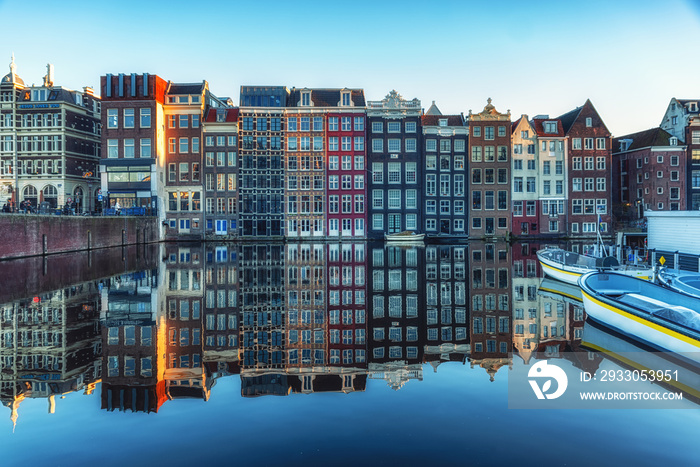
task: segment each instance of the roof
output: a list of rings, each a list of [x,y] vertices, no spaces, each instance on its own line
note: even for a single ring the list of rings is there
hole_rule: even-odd
[[[421,118],[423,126],[440,126],[438,121],[442,120],[447,119],[447,126],[457,126],[461,127],[465,125],[465,121],[462,115],[432,115],[424,114]]]
[[[442,115],[442,114],[438,107],[436,106],[435,101],[432,101],[431,107],[428,110],[425,114],[426,115]]]
[[[684,108],[688,113],[694,113],[692,114],[699,113],[700,111],[700,106],[696,104],[700,104],[700,99],[676,99]],[[688,104],[690,104],[691,103],[695,103],[696,105],[696,110],[694,111],[690,111]]]
[[[206,82],[205,80],[200,83],[174,83],[170,82],[166,94],[176,95],[189,94],[201,94],[205,90]]]
[[[564,132],[568,134],[568,132],[580,113],[583,108],[583,106],[577,108],[556,118],[561,122]]]
[[[355,107],[365,107],[364,89],[330,88],[320,88],[310,89],[306,88],[302,89],[292,88],[288,98],[288,107],[297,107],[301,99],[301,93],[304,91],[311,91],[311,99],[314,107],[338,107],[341,100],[341,91],[351,91],[351,99]]]
[[[517,126],[519,125],[522,120],[524,120],[530,124],[530,123],[527,119],[527,115],[523,114],[521,117],[511,123],[511,131],[512,133],[516,131]]]
[[[217,117],[218,113],[224,113],[225,117],[224,122],[228,123],[231,122],[238,122],[239,108],[235,107],[236,108],[209,108],[205,113],[204,122],[209,123],[223,123],[219,121],[218,122]]]
[[[557,136],[558,137],[564,137],[565,133],[563,125],[560,119],[552,118],[548,118],[544,119],[540,118],[534,118],[531,123],[537,135],[543,137]],[[557,123],[557,129],[556,133],[546,132],[544,130],[544,123],[547,122],[553,122],[553,121]]]
[[[632,140],[632,141],[626,151],[619,151],[622,152],[627,152],[647,147],[670,146],[670,139],[672,136],[669,132],[659,127],[654,128],[614,138],[613,141],[613,150],[616,151],[620,146],[620,140]]]

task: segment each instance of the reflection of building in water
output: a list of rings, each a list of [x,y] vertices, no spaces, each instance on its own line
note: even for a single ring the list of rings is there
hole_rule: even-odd
[[[328,310],[329,332],[329,364],[336,366],[341,366],[345,368],[366,368],[367,363],[366,350],[367,346],[366,335],[366,243],[328,244]]]
[[[284,315],[284,302],[285,286],[282,275],[284,264],[284,244],[266,243],[268,244],[244,244],[240,247],[239,264],[241,299],[240,307],[243,319],[240,325],[241,340],[239,344],[241,359],[241,388],[243,396],[252,396],[268,394],[279,394],[287,384],[279,382],[284,379],[285,349],[284,334],[285,330]]]
[[[465,361],[470,350],[467,320],[467,311],[466,246],[457,247],[443,245],[425,247],[426,260],[424,273],[427,308],[425,313],[427,328],[427,343],[424,349],[424,361],[430,363],[437,370],[439,364],[446,361]]]
[[[310,369],[315,366],[322,366],[327,363],[328,335],[328,322],[326,314],[326,294],[325,245],[320,243],[291,243],[286,245],[287,255],[285,259],[286,322],[287,338],[287,368]],[[271,345],[279,347],[283,345],[284,330],[271,332]]]
[[[479,243],[469,244],[472,255],[472,278],[470,292],[472,302],[471,355],[471,364],[481,366],[486,369],[492,380],[500,367],[511,364],[508,357],[512,343],[512,334],[510,325],[511,315],[509,273],[511,265],[508,256],[510,247],[504,242],[497,243]]]
[[[369,363],[370,377],[386,379],[389,384],[396,389],[400,388],[407,380],[415,378],[422,379],[422,370],[423,350],[426,340],[418,310],[419,304],[424,302],[423,287],[418,286],[419,271],[424,255],[423,247],[404,247],[380,244],[370,246],[370,259],[372,266],[371,297],[371,312],[368,318],[369,340]]]
[[[513,351],[519,353],[523,360],[527,363],[536,349],[538,341],[537,337],[539,325],[538,312],[539,306],[537,292],[540,281],[539,264],[535,255],[538,245],[526,243],[517,243],[512,246],[513,264],[513,302],[512,306],[513,310]]]
[[[583,334],[583,327],[585,316],[580,289],[576,286],[548,278],[544,278],[540,284],[538,294],[539,303],[537,320],[536,333],[536,339],[533,344],[537,350],[539,358],[547,358],[558,357],[560,352],[567,350],[578,350]]]
[[[109,279],[101,291],[101,310],[103,355],[102,360],[103,374],[101,398],[101,408],[108,410],[130,410],[136,412],[156,412],[166,399],[164,378],[165,362],[163,357],[165,350],[165,318],[159,312],[157,291],[162,274],[154,269],[116,276]]]
[[[204,354],[203,359],[214,372],[224,374],[238,373],[238,367],[239,357],[238,352],[239,326],[240,318],[238,300],[238,246],[233,244],[223,245],[217,245],[211,246],[207,245],[205,253],[206,261],[204,272],[206,286],[204,308]]]
[[[11,420],[16,424],[19,404],[25,398],[49,398],[49,412],[54,412],[54,396],[84,389],[89,395],[100,377],[99,355],[101,348],[99,333],[98,291],[95,283],[82,283],[29,299],[25,299],[0,305],[0,398],[3,404],[11,409]]]
[[[442,344],[469,344],[466,320],[466,302],[467,298],[466,279],[466,247],[434,246],[427,246],[425,250],[426,262],[425,266],[426,294],[425,300],[426,304],[427,345],[435,345],[437,340]]]
[[[202,365],[203,346],[202,341],[202,320],[201,307],[204,296],[202,274],[203,267],[202,260],[203,248],[201,244],[166,245],[166,263],[165,302],[167,307],[166,322],[167,329],[166,356],[166,369],[164,377],[166,382],[166,394],[170,399],[185,397],[208,399],[210,383],[207,378]],[[206,297],[206,308],[227,306],[228,295],[223,301],[219,301],[220,296],[215,296],[213,290],[208,290]]]

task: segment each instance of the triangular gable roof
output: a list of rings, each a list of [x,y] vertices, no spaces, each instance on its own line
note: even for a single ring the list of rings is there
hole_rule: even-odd
[[[581,112],[585,107],[589,106],[598,117],[602,125],[609,134],[610,132],[602,119],[590,100],[591,99],[587,99],[583,106],[577,108],[557,118],[561,120],[565,133],[568,134],[575,121],[577,120]]]

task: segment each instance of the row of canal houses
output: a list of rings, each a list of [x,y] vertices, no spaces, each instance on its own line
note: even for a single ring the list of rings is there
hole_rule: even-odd
[[[180,85],[149,74],[121,74],[102,76],[103,156],[101,160],[102,190],[109,207],[136,208],[161,217],[167,238],[383,238],[384,234],[411,231],[437,237],[504,238],[516,235],[588,239],[609,230],[611,218],[611,135],[590,101],[558,118],[523,116],[513,122],[509,112],[499,112],[489,99],[482,111],[465,115],[443,115],[434,102],[426,112],[418,99],[407,100],[393,90],[382,100],[366,102],[363,89],[302,89],[273,86],[241,86],[240,107],[233,107],[231,98],[220,98],[211,93],[206,82]]]
[[[590,101],[556,118],[544,115],[513,117],[489,103],[478,113],[443,115],[434,103],[425,111],[418,99],[406,100],[392,90],[383,100],[367,101],[361,89],[300,89],[277,86],[242,86],[238,106],[211,93],[207,82],[175,83],[150,74],[108,74],[101,78],[100,98],[89,87],[77,92],[55,85],[50,64],[42,84],[29,86],[18,76],[13,59],[9,73],[0,80],[0,203],[17,210],[23,200],[44,211],[93,212],[158,215],[164,238],[224,239],[243,238],[380,238],[386,233],[413,231],[436,237],[569,237],[577,249],[600,230],[607,235],[613,228],[612,222],[642,221],[645,211],[697,210],[700,206],[700,100],[672,98],[659,127],[613,138]]]

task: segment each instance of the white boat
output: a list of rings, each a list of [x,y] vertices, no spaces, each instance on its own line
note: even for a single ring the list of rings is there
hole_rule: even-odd
[[[584,306],[588,317],[632,338],[662,350],[677,353],[690,360],[700,363],[700,299],[682,294],[653,283],[620,274],[600,272],[593,272],[582,276],[579,280]]]
[[[582,275],[591,272],[600,270],[614,272],[646,280],[652,280],[655,275],[653,267],[629,265],[620,265],[616,258],[609,256],[601,258],[572,252],[557,248],[536,251],[537,257],[544,272],[552,278],[574,285]]]
[[[415,232],[405,231],[401,232],[392,234],[385,234],[385,239],[387,242],[398,243],[419,243],[424,241],[425,234],[416,234]]]
[[[681,293],[700,298],[700,273],[677,270],[670,270],[666,268],[662,268],[658,271],[657,278],[658,283]]]

